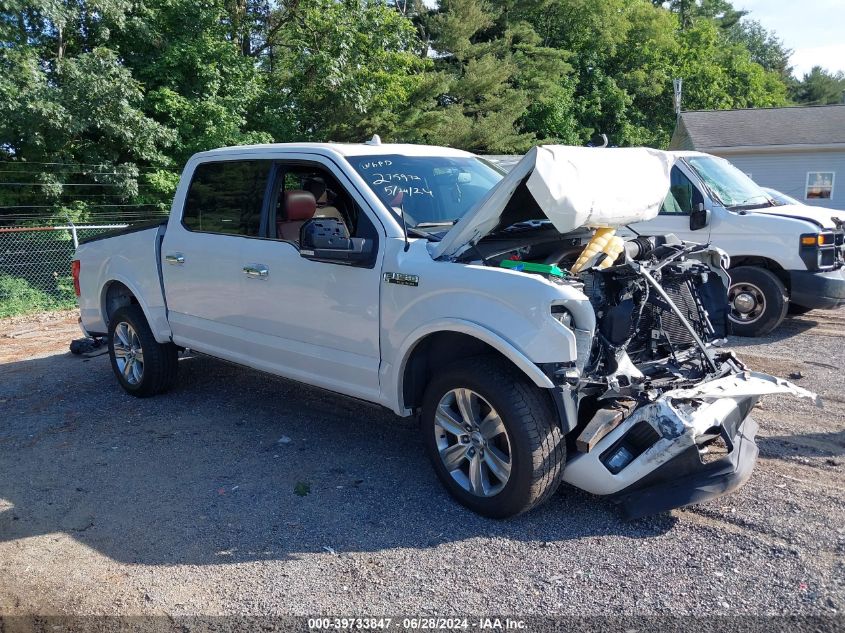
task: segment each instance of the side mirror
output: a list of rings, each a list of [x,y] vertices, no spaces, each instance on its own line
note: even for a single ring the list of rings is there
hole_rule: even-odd
[[[372,257],[373,240],[369,239],[349,237],[348,231],[344,222],[335,218],[314,218],[305,222],[300,229],[300,253],[301,257],[315,261],[355,265],[368,262]]]
[[[702,229],[709,225],[711,217],[711,211],[705,208],[704,203],[698,203],[695,208],[690,214],[690,230],[694,231]]]

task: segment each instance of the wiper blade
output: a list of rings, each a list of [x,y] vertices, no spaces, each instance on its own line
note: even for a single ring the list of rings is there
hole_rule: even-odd
[[[411,228],[433,228],[445,226],[452,226],[457,223],[457,219],[453,220],[437,222],[421,222],[416,224]]]
[[[419,230],[415,227],[409,226],[407,229],[407,233],[409,236],[426,238],[431,241],[439,241],[442,239],[440,237],[429,232],[423,230]]]
[[[768,208],[776,205],[768,201],[763,203],[747,204],[732,205],[727,207],[728,209],[733,211],[750,210],[762,208]]]

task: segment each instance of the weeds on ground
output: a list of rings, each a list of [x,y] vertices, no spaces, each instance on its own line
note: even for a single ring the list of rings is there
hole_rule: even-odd
[[[68,283],[63,279],[57,280],[56,292],[52,294],[34,287],[24,279],[0,274],[0,318],[23,315],[42,311],[57,310],[73,308],[76,304],[72,288],[72,282]]]

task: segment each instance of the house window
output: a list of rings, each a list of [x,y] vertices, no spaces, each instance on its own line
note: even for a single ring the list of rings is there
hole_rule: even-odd
[[[834,172],[808,172],[806,184],[805,199],[828,199],[832,198],[833,187],[834,183]]]

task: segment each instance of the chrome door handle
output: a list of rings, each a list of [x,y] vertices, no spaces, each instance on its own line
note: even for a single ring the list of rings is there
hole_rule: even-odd
[[[257,278],[264,278],[268,277],[269,273],[269,269],[265,266],[261,264],[248,264],[243,267],[243,271],[248,277]]]
[[[182,264],[186,261],[182,253],[174,253],[165,255],[165,261],[170,264]]]

